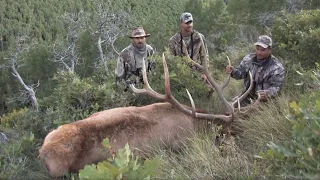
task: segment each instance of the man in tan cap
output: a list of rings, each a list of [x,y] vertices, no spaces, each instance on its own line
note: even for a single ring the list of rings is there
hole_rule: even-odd
[[[204,35],[193,29],[193,18],[192,14],[188,12],[183,12],[180,17],[180,31],[175,34],[170,38],[168,46],[170,51],[172,55],[176,56],[185,57],[187,56],[194,61],[201,65],[204,65],[204,61],[206,61],[209,67],[209,60],[208,51]],[[214,91],[209,83],[205,74],[195,65],[190,66],[194,71],[199,72],[199,74],[203,80],[207,85],[209,89],[208,96],[211,96]]]
[[[171,37],[169,41],[169,45],[168,45],[171,52],[174,56],[178,56],[182,57],[184,56],[188,56],[194,61],[202,65],[204,61],[207,61],[208,66],[209,64],[208,51],[206,46],[205,39],[203,35],[197,31],[193,29],[193,18],[192,14],[188,12],[185,12],[181,14],[180,19],[180,32],[177,32],[175,35]],[[196,65],[191,68],[200,72],[202,77],[206,80],[206,75],[202,74],[200,69],[198,69],[197,69]]]
[[[153,70],[154,66],[154,62],[150,61],[151,60],[147,58],[154,54],[153,48],[146,43],[146,37],[150,37],[150,34],[146,34],[142,27],[138,27],[133,29],[130,38],[132,39],[132,43],[127,47],[121,51],[117,60],[117,63],[115,71],[117,84],[119,86],[123,86],[125,91],[128,86],[126,85],[131,83],[138,84],[142,81],[142,75],[141,73],[143,58],[145,61],[148,72],[149,71]]]
[[[226,70],[227,73],[231,73],[231,77],[238,79],[244,79],[245,90],[249,88],[250,82],[249,75],[249,71],[251,72],[253,79],[254,83],[254,87],[251,93],[241,104],[244,106],[250,102],[248,98],[255,99],[260,96],[260,100],[264,101],[269,98],[277,96],[280,90],[284,83],[285,75],[285,71],[283,66],[281,62],[275,57],[271,53],[272,44],[272,40],[268,35],[259,36],[257,42],[253,45],[255,45],[255,53],[249,54],[245,56],[238,67],[234,68],[233,66],[227,65]]]

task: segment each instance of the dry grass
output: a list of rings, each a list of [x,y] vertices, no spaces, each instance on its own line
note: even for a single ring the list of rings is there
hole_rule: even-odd
[[[250,163],[246,157],[242,155],[235,144],[234,139],[230,139],[224,147],[220,148],[216,147],[212,139],[213,134],[207,133],[205,134],[198,134],[193,138],[186,141],[186,147],[183,151],[179,153],[175,153],[162,150],[158,151],[156,156],[162,160],[162,166],[157,175],[156,179],[236,179],[248,179],[250,176]],[[223,151],[220,150],[223,148]]]
[[[284,117],[288,114],[288,97],[282,97],[275,101],[271,101],[266,105],[252,113],[246,120],[240,120],[237,124],[243,131],[239,136],[230,138],[221,147],[216,147],[214,141],[216,134],[215,130],[194,133],[194,137],[185,141],[185,147],[182,152],[176,153],[161,149],[155,150],[155,157],[161,158],[162,164],[155,179],[243,179],[281,179],[281,177],[272,173],[272,165],[262,159],[255,159],[254,157],[263,151],[265,152],[268,148],[267,144],[271,141],[276,142],[286,140],[291,135],[291,127],[288,120]]]
[[[287,140],[291,135],[291,128],[290,123],[286,117],[289,113],[289,107],[288,103],[290,98],[283,96],[276,99],[268,102],[268,104],[263,105],[260,109],[251,113],[247,119],[240,120],[237,124],[243,131],[241,134],[238,143],[244,148],[245,152],[251,153],[258,153],[262,150],[267,148],[267,144],[271,141],[276,142]]]

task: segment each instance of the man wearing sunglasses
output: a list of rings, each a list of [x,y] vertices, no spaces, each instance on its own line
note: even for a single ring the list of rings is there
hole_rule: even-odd
[[[126,85],[132,83],[139,84],[142,80],[142,76],[141,72],[143,59],[145,60],[147,71],[151,72],[154,68],[154,63],[148,58],[154,54],[154,51],[152,47],[146,43],[146,38],[150,36],[150,34],[146,34],[142,27],[138,27],[133,30],[131,36],[128,36],[132,39],[132,43],[129,46],[122,50],[118,57],[115,71],[116,75],[116,79],[117,85],[123,87],[126,92],[128,86]]]
[[[173,36],[170,38],[169,43],[169,48],[172,55],[177,56],[183,57],[188,56],[194,61],[202,65],[204,64],[204,61],[207,61],[207,65],[209,66],[209,62],[208,51],[205,41],[205,39],[203,35],[197,31],[193,29],[193,17],[191,13],[186,12],[181,14],[180,19],[180,32],[178,32]],[[193,65],[191,68],[196,71],[200,72],[202,79],[207,83],[207,79],[200,69]]]

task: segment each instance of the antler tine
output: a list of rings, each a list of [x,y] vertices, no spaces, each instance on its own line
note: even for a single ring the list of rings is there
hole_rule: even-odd
[[[251,72],[249,71],[250,80],[250,84],[249,88],[244,92],[246,93],[244,93],[231,104],[233,105],[234,107],[237,102],[238,106],[238,109],[236,113],[240,113],[244,114],[250,111],[253,107],[257,106],[260,102],[260,98],[261,100],[259,93],[258,96],[257,100],[253,103],[252,104],[252,100],[249,106],[243,107],[240,106],[240,101],[241,101],[249,95],[253,88],[253,80]]]
[[[165,78],[165,90],[167,98],[171,98],[173,97],[171,91],[170,79],[168,67],[166,62],[164,53],[163,52],[162,57],[164,70]]]
[[[186,114],[191,115],[194,117],[196,117],[194,101],[193,101],[192,97],[188,91],[187,89],[187,92],[189,96],[190,101],[192,105],[192,110],[191,110],[187,108],[176,100],[172,94],[171,91],[170,84],[170,80],[168,67],[166,62],[164,53],[163,52],[162,57],[164,70],[165,78],[165,89],[166,97],[165,101],[168,102],[173,105],[181,111],[185,113]]]
[[[229,83],[231,78],[231,74],[229,74],[227,79],[225,83],[224,82],[224,86],[223,84],[221,88],[223,91],[224,89]],[[226,55],[228,62],[228,63],[231,67],[231,62],[228,56]]]
[[[227,112],[231,113],[231,116],[233,119],[234,115],[234,107],[227,101],[223,95],[222,90],[218,84],[210,74],[208,69],[208,65],[206,60],[204,60],[203,63],[204,64],[203,73],[206,75],[208,80],[211,85],[215,90],[216,91],[219,98],[223,105],[226,107],[227,111]],[[204,44],[203,40],[200,36],[201,43]]]
[[[235,104],[239,101],[241,101],[249,95],[253,88],[253,80],[251,72],[249,71],[250,82],[250,86],[249,87],[245,92],[246,93],[244,93],[232,103],[233,108]]]
[[[142,77],[143,75],[144,88],[142,89],[138,89],[133,85],[135,84],[131,84],[129,85],[133,92],[137,93],[138,94],[146,94],[157,99],[164,100],[166,98],[165,95],[160,94],[155,91],[151,88],[147,78],[146,68],[144,59],[143,58],[142,67]]]
[[[189,97],[192,109],[192,116],[195,117],[196,117],[196,111],[194,102],[192,97],[189,91],[186,89],[188,96]]]
[[[240,103],[238,103],[238,108],[239,106],[238,110],[239,109],[238,113],[243,114],[245,114],[251,110],[255,107],[260,103],[260,98],[258,98],[253,104],[253,102],[250,98],[250,106],[242,107],[240,107]]]
[[[237,102],[238,105],[237,112],[234,113],[237,114],[244,114],[250,111],[251,110],[251,106],[247,107],[241,107],[240,101],[238,97]]]

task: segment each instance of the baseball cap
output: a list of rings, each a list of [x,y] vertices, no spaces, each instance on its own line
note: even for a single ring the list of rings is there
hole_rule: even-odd
[[[264,48],[272,47],[272,40],[269,36],[265,35],[261,35],[261,37],[260,35],[257,41],[254,45],[256,45],[260,46]]]
[[[191,13],[185,12],[181,14],[180,18],[180,22],[186,23],[194,20],[193,19],[193,18]]]

